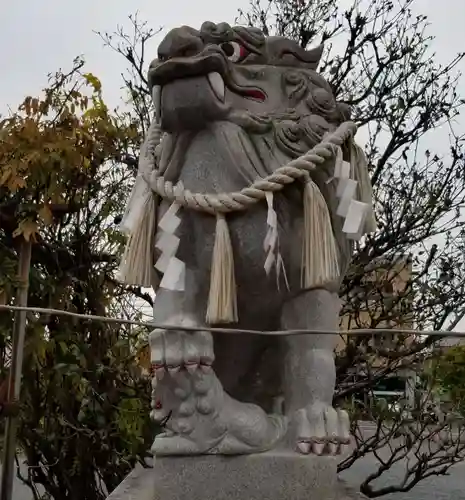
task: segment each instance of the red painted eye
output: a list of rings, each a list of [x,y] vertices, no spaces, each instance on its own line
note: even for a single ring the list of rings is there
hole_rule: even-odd
[[[227,42],[221,44],[220,46],[223,51],[230,61],[235,62],[239,62],[245,58],[249,54],[246,48],[238,43],[233,41]]]

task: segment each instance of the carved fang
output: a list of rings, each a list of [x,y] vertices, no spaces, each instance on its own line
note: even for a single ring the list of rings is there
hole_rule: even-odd
[[[225,95],[225,85],[222,76],[217,72],[212,72],[208,74],[208,79],[211,86],[216,96],[222,101],[224,101]]]

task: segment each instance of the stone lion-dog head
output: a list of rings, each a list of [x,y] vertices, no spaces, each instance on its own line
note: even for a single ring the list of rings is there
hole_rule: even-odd
[[[225,23],[205,22],[199,30],[185,26],[171,30],[158,48],[158,58],[149,66],[149,87],[159,86],[159,105],[162,128],[169,132],[197,130],[214,121],[229,121],[240,125],[249,132],[265,133],[273,129],[277,145],[291,157],[300,155],[321,141],[322,137],[349,117],[348,107],[337,103],[329,85],[316,71],[323,50],[322,46],[309,50],[304,50],[295,42],[283,37],[274,36],[266,37],[258,28],[232,27]]]

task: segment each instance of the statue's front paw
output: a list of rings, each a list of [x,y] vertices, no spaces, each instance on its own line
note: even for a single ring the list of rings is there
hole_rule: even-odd
[[[221,418],[218,418],[218,412],[221,407],[223,392],[211,366],[214,358],[211,334],[203,331],[188,332],[157,329],[150,334],[151,357],[153,374],[152,383],[152,419],[164,428],[165,432],[156,436],[152,449],[157,455],[168,454],[176,455],[204,453],[222,439],[226,432],[226,428]]]
[[[207,397],[213,382],[211,365],[214,359],[212,338],[210,333],[201,331],[189,332],[158,329],[150,334],[151,357],[153,374],[152,411],[151,415],[154,420],[177,433],[187,435],[193,430],[195,418],[207,405],[212,412],[211,397]]]
[[[340,454],[344,446],[350,444],[350,422],[347,412],[343,410],[336,410],[331,406],[320,402],[316,402],[303,409],[297,411],[294,418],[296,445],[298,451],[303,454],[308,454],[313,453],[317,455],[321,455],[325,454],[334,455]]]
[[[193,374],[198,368],[205,372],[209,372],[214,359],[213,341],[211,333],[200,330],[194,332],[178,331],[169,331],[162,329],[156,329],[150,335],[151,357],[154,370],[154,374],[157,379],[162,380],[167,372],[171,375],[174,375],[182,369],[186,369],[189,374]]]

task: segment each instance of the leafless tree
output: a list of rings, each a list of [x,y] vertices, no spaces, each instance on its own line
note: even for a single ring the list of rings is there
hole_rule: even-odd
[[[465,269],[464,226],[465,176],[464,133],[457,133],[457,119],[465,102],[458,93],[459,74],[458,67],[464,53],[455,54],[446,64],[438,64],[433,51],[434,43],[426,16],[413,14],[422,6],[414,0],[354,0],[349,8],[341,8],[337,0],[274,0],[268,1],[252,0],[249,10],[240,13],[241,19],[263,29],[266,33],[284,35],[299,40],[303,48],[314,42],[323,42],[326,48],[320,70],[328,80],[338,100],[350,105],[369,159],[379,231],[361,241],[345,280],[342,295],[345,304],[341,322],[348,328],[400,328],[453,330],[465,315],[465,289],[462,278]],[[392,440],[398,429],[407,425],[408,419],[402,411],[389,415],[374,415],[367,402],[379,382],[412,367],[421,375],[439,337],[400,336],[384,335],[371,338],[351,337],[338,354],[338,402],[361,399],[364,418],[377,422],[375,434],[367,439],[354,422],[355,450],[339,467],[343,470],[368,453],[375,453],[380,463],[379,469],[362,483],[361,491],[372,498],[396,491],[407,491],[430,474],[444,474],[455,462],[464,458],[459,432],[454,432],[448,446],[430,447],[431,436],[450,431],[450,422],[442,422],[433,429],[426,424],[418,424],[419,415],[427,413],[422,405],[417,416],[418,429],[403,440]],[[373,486],[373,482],[391,468],[394,463],[409,457],[405,478],[400,483],[381,488]],[[436,152],[431,147],[432,134],[446,136],[447,145]]]

